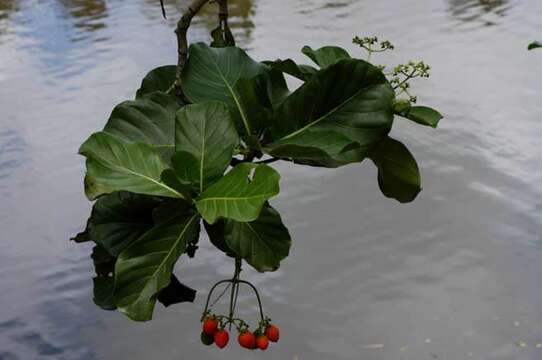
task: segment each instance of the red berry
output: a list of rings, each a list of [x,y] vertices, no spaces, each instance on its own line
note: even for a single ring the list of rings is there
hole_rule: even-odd
[[[238,337],[238,341],[241,347],[249,349],[254,349],[255,347],[256,342],[256,338],[254,334],[250,331],[246,330],[246,331],[241,332]]]
[[[212,336],[217,332],[219,323],[217,319],[212,317],[205,319],[203,325],[203,332],[208,335]]]
[[[218,330],[214,335],[214,341],[217,346],[222,349],[223,348],[228,344],[229,338],[229,333],[225,330]]]
[[[264,335],[260,335],[256,337],[256,347],[262,350],[266,350],[268,348],[269,344],[269,339]]]
[[[277,342],[278,341],[280,336],[280,332],[278,327],[272,324],[271,324],[267,326],[265,330],[265,334],[268,338],[269,340],[273,342]]]

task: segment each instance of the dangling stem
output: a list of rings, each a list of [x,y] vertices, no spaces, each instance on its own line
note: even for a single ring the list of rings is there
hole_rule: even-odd
[[[232,283],[230,301],[230,309],[228,318],[230,330],[231,330],[231,326],[233,317],[234,317],[236,297],[236,292],[238,291],[238,287],[239,277],[241,270],[241,265],[242,261],[240,258],[236,258],[235,261],[235,270],[234,275],[231,281]]]
[[[251,287],[255,293],[257,298],[260,314],[261,320],[264,321],[265,319],[263,312],[263,308],[259,292],[258,291],[254,285],[247,281],[243,280],[238,280],[238,283],[242,283],[247,285]]]

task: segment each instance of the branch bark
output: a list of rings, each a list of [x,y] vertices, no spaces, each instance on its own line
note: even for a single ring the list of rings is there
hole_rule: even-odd
[[[219,7],[219,19],[220,25],[223,29],[227,26],[228,12],[228,7],[227,0],[194,0],[190,5],[179,21],[175,32],[177,36],[178,50],[178,60],[176,72],[175,88],[178,96],[182,97],[181,80],[182,73],[186,65],[188,58],[188,46],[187,33],[193,18],[201,9],[206,4],[209,2],[217,2]]]

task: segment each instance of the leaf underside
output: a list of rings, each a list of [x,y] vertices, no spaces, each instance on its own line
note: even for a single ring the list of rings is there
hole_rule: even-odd
[[[185,249],[187,244],[199,236],[199,215],[180,206],[178,213],[166,220],[157,224],[134,243],[127,248],[120,254],[115,267],[115,302],[119,310],[135,321],[146,321],[151,319],[157,295],[160,291],[168,286],[170,282],[174,265]]]

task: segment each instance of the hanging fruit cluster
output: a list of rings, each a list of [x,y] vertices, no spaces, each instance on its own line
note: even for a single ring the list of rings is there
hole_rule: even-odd
[[[240,279],[241,266],[242,262],[241,258],[236,258],[235,263],[235,272],[233,278],[220,281],[214,284],[209,293],[201,319],[202,323],[201,341],[205,345],[210,345],[214,344],[221,349],[227,346],[232,328],[236,329],[238,333],[238,342],[241,347],[252,350],[258,349],[265,350],[269,347],[269,342],[278,342],[280,336],[280,332],[278,327],[272,323],[269,317],[264,316],[263,308],[260,296],[255,286],[249,282]],[[235,317],[235,312],[239,290],[241,284],[247,285],[253,290],[257,300],[259,309],[260,319],[259,325],[255,331],[251,331],[249,324],[242,319]],[[211,308],[216,304],[229,288],[231,288],[230,296],[229,311],[229,315],[218,315],[212,312]],[[217,297],[211,304],[211,299],[215,290],[222,284],[227,284],[227,286]]]
[[[270,322],[270,319],[266,318],[263,322],[260,323],[256,331],[252,332],[247,324],[240,319],[233,319],[232,323],[240,322],[236,328],[238,332],[238,342],[241,347],[252,350],[258,349],[265,350],[269,347],[269,342],[278,342],[280,335],[279,328]],[[204,345],[210,345],[214,344],[221,349],[227,346],[229,339],[229,332],[226,328],[229,321],[225,316],[217,316],[213,314],[208,314],[204,316],[201,336],[201,340]]]

